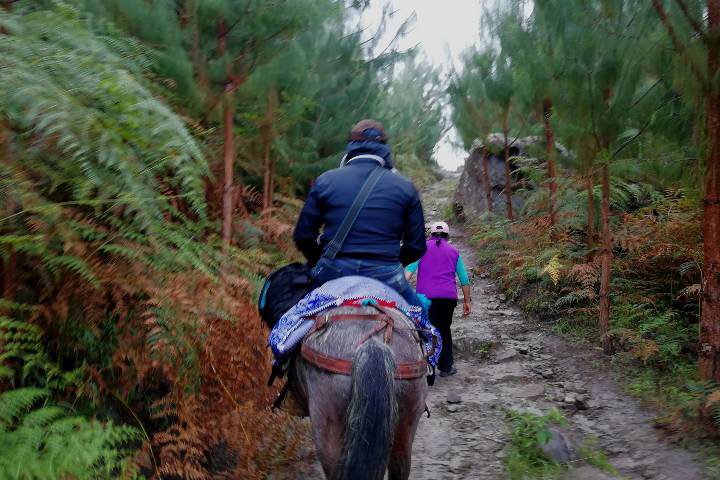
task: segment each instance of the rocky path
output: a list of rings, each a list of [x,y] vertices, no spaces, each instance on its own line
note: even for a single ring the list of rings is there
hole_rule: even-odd
[[[454,479],[505,479],[502,462],[507,433],[504,418],[505,409],[544,413],[554,407],[564,412],[569,421],[568,435],[574,439],[593,438],[623,479],[683,480],[702,479],[702,462],[689,451],[664,441],[652,425],[652,413],[645,410],[633,399],[624,394],[611,379],[599,349],[569,342],[524,318],[518,310],[505,302],[505,298],[491,281],[476,276],[473,281],[473,313],[468,317],[462,317],[460,307],[456,311],[453,328],[458,375],[438,379],[431,389],[428,402],[433,415],[421,422],[414,449],[412,478],[417,480]],[[433,187],[424,197],[429,221],[439,220],[452,189],[451,178]],[[568,474],[567,478],[590,480],[614,478],[588,466],[581,466]],[[461,228],[455,227],[451,241],[459,247],[467,264],[474,265],[472,253]]]
[[[588,480],[627,479],[686,480],[704,479],[702,460],[694,453],[667,442],[653,426],[652,414],[621,390],[613,381],[600,351],[592,347],[569,342],[527,319],[505,299],[492,282],[476,275],[473,281],[473,313],[468,317],[462,317],[461,308],[457,308],[453,326],[457,375],[438,379],[429,392],[428,404],[432,413],[430,418],[422,418],[414,446],[412,480],[468,479],[506,479],[502,461],[508,433],[504,418],[506,409],[544,413],[554,407],[562,410],[569,421],[566,433],[570,439],[593,439],[619,473],[617,478],[580,463],[563,478]],[[450,177],[427,190],[423,199],[427,210],[428,221],[440,220],[455,180]],[[323,478],[320,469],[312,460],[303,465],[296,464],[294,474],[276,476],[272,478]],[[468,266],[474,266],[473,256],[461,228],[455,226],[451,241],[459,247]]]

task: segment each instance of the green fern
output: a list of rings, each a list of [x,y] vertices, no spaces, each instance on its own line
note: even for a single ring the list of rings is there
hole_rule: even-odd
[[[207,226],[203,178],[211,176],[203,154],[180,118],[153,94],[152,85],[144,76],[150,65],[150,53],[136,41],[125,38],[108,25],[92,21],[68,3],[53,0],[51,9],[33,11],[25,8],[0,13],[0,57],[4,58],[0,75],[0,115],[8,119],[14,149],[24,154],[10,157],[0,168],[0,201],[8,207],[0,207],[3,231],[0,235],[0,254],[9,255],[17,251],[39,260],[52,277],[72,274],[99,288],[99,282],[84,256],[66,246],[83,242],[101,242],[104,249],[134,259],[131,251],[121,249],[126,238],[151,250],[169,252],[161,257],[150,254],[144,258],[157,266],[198,268],[210,274],[213,269],[207,265],[209,257],[198,242]],[[184,205],[181,212],[170,198]]]
[[[69,371],[61,369],[58,364],[50,359],[43,344],[43,331],[38,327],[30,323],[0,316],[0,343],[3,347],[0,353],[0,367],[5,368],[6,377],[15,378],[15,372],[19,370],[19,383],[24,384],[33,383],[49,388],[62,390],[74,386],[79,386],[82,382],[83,373],[81,368]]]
[[[139,439],[138,432],[130,427],[118,427],[110,423],[103,425],[81,417],[68,415],[66,410],[57,406],[39,405],[41,401],[46,402],[50,395],[48,390],[36,388],[20,388],[0,394],[0,443],[3,447],[0,451],[0,479],[51,480],[61,478],[91,479],[116,478],[122,474],[126,477],[133,476],[127,447]]]

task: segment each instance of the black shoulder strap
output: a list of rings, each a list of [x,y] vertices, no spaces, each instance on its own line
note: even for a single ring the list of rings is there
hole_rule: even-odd
[[[348,235],[367,199],[369,195],[381,177],[385,172],[386,168],[379,166],[372,171],[354,200],[335,236],[329,243],[323,254],[323,258],[334,259],[341,249]]]

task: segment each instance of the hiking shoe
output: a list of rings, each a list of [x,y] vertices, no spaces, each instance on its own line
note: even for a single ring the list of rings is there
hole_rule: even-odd
[[[450,370],[446,371],[440,371],[439,375],[442,377],[446,377],[451,376],[457,373],[457,369],[453,366]]]

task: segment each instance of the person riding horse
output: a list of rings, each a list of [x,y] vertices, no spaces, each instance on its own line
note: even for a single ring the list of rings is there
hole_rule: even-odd
[[[354,275],[369,277],[380,281],[394,289],[410,304],[425,309],[423,303],[405,277],[403,267],[420,259],[426,251],[424,214],[419,196],[413,184],[394,170],[390,148],[387,143],[388,138],[381,123],[370,118],[359,122],[352,128],[345,156],[340,167],[326,172],[319,176],[310,190],[294,231],[294,242],[313,267],[315,287],[340,277]],[[320,258],[333,238],[365,181],[378,164],[390,171],[379,179],[343,244],[334,259]]]
[[[420,259],[426,251],[423,210],[418,194],[412,183],[394,171],[386,134],[381,124],[374,120],[363,120],[353,127],[345,156],[340,167],[322,174],[312,186],[294,231],[294,241],[313,267],[313,290],[286,312],[271,332],[270,343],[276,356],[293,349],[299,339],[301,344],[294,362],[290,362],[288,386],[302,409],[310,416],[318,456],[327,480],[383,480],[406,480],[410,477],[412,445],[427,398],[429,365],[435,365],[442,348],[440,336],[427,320],[427,312],[422,302],[406,279],[403,267]]]

